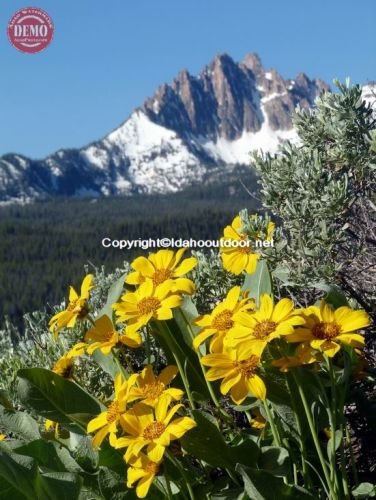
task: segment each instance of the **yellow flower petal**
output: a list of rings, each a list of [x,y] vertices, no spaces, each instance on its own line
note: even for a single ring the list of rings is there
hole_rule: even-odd
[[[139,482],[136,488],[136,493],[138,498],[143,498],[147,497],[148,493],[148,492],[153,481],[155,476],[151,474],[148,474],[143,477]]]
[[[266,387],[262,379],[257,375],[253,375],[253,376],[247,379],[247,383],[248,389],[251,394],[258,399],[263,400],[267,399],[266,398]]]

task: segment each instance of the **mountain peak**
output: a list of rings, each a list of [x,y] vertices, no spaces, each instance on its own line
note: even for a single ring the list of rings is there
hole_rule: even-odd
[[[242,62],[243,65],[255,73],[259,73],[263,71],[262,61],[257,53],[248,53],[244,58]]]
[[[222,171],[232,165],[249,163],[249,152],[260,149],[274,153],[281,141],[296,139],[296,134],[292,126],[291,115],[298,104],[302,107],[312,106],[315,97],[328,86],[319,80],[310,80],[303,72],[293,80],[285,80],[275,69],[265,70],[257,53],[249,53],[242,62],[236,62],[228,53],[220,53],[197,75],[191,75],[187,69],[182,69],[171,83],[159,86],[154,94],[135,110],[125,122],[103,139],[81,149],[71,150],[63,149],[41,161],[32,161],[20,155],[8,155],[0,158],[0,201],[61,195],[68,196],[97,196],[113,194],[162,193],[181,190],[195,183],[199,183],[212,172],[213,167]]]

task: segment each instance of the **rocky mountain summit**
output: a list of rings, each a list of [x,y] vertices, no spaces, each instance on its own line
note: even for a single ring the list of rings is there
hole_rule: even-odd
[[[81,149],[62,149],[42,160],[33,160],[18,154],[8,154],[0,157],[0,201],[7,202],[58,196],[75,196],[130,195],[136,193],[164,193],[177,191],[210,178],[211,172],[225,171],[233,166],[249,163],[249,153],[254,150],[275,151],[281,141],[297,139],[292,125],[291,116],[296,106],[310,107],[321,92],[328,89],[328,85],[319,79],[311,79],[301,72],[293,79],[285,79],[274,69],[266,70],[256,54],[248,54],[241,63],[237,63],[228,54],[220,54],[195,77],[186,70],[181,71],[172,83],[160,86],[152,97],[147,99],[143,105],[132,112],[125,122],[101,140],[92,143]]]

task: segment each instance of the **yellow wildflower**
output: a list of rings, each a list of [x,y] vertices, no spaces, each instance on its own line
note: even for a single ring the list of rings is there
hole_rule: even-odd
[[[165,320],[173,318],[172,308],[177,307],[181,304],[181,296],[172,294],[173,280],[168,280],[154,288],[152,280],[147,280],[139,286],[135,292],[128,292],[122,295],[121,302],[113,305],[115,313],[118,317],[117,322],[128,322],[128,332],[135,332],[148,323],[152,319]]]
[[[164,368],[160,374],[156,377],[153,372],[152,365],[147,365],[137,378],[136,383],[130,390],[129,395],[129,402],[141,399],[144,404],[154,407],[158,402],[159,398],[163,395],[171,400],[180,400],[184,393],[181,389],[167,387],[175,376],[178,374],[178,370],[176,366],[171,365]]]
[[[132,348],[136,348],[140,346],[142,342],[141,335],[137,332],[129,332],[126,328],[123,335],[115,330],[111,321],[107,314],[95,320],[95,326],[88,331],[85,336],[85,341],[95,341],[90,343],[87,349],[88,354],[92,354],[98,349],[104,354],[109,354],[112,348],[117,346],[120,343]]]
[[[346,306],[341,307],[335,310],[322,299],[320,307],[312,306],[303,311],[307,322],[285,338],[289,342],[308,342],[312,348],[324,353],[329,357],[333,357],[340,349],[343,343],[355,348],[363,348],[365,341],[363,336],[355,332],[370,325],[370,318],[366,312],[362,310],[354,310]]]
[[[88,313],[88,307],[87,303],[90,291],[93,287],[93,275],[89,273],[82,282],[80,295],[78,295],[74,288],[71,285],[69,295],[69,303],[66,309],[54,315],[49,322],[49,329],[56,336],[62,328],[66,327],[71,328],[75,326],[77,319],[84,319]]]
[[[268,294],[261,295],[260,308],[252,314],[246,312],[237,314],[236,323],[232,329],[227,334],[224,343],[232,348],[241,345],[246,349],[248,355],[253,354],[261,357],[263,351],[269,342],[275,339],[292,333],[295,326],[304,324],[305,320],[294,311],[294,303],[289,299],[285,298],[281,300],[274,306],[272,299]]]
[[[135,382],[137,375],[132,375],[125,381],[120,373],[115,377],[114,384],[114,398],[106,410],[90,421],[87,426],[87,432],[90,433],[97,431],[93,438],[92,443],[93,447],[100,447],[100,446],[107,434],[110,434],[110,442],[112,446],[116,439],[116,434],[121,415],[126,411],[127,400],[129,390]]]
[[[231,289],[224,300],[215,307],[211,314],[207,314],[200,317],[194,321],[194,324],[202,327],[201,332],[194,338],[193,345],[196,350],[205,340],[212,336],[213,338],[211,342],[210,349],[211,352],[220,352],[222,349],[223,340],[226,334],[234,325],[234,320],[237,313],[249,310],[254,308],[254,302],[249,300],[247,297],[240,299],[241,292],[240,287],[236,286]]]
[[[52,371],[57,374],[65,378],[70,378],[71,376],[73,365],[73,359],[72,357],[65,354],[60,358],[56,361],[52,368]]]
[[[173,280],[172,291],[178,293],[183,293],[192,294],[195,288],[193,283],[190,279],[182,277],[197,265],[197,259],[193,257],[188,258],[182,261],[183,254],[187,250],[184,248],[178,250],[176,253],[171,250],[160,250],[156,253],[152,253],[147,257],[141,256],[135,259],[130,266],[135,270],[127,276],[126,283],[136,285],[141,285],[146,279],[151,279],[155,287],[168,280]]]
[[[254,273],[260,256],[254,248],[254,243],[247,234],[241,232],[242,226],[242,222],[240,216],[236,216],[231,225],[225,227],[220,250],[224,269],[237,275],[244,271],[250,274]],[[267,240],[270,241],[275,227],[274,222],[269,222],[267,228]]]
[[[85,353],[86,343],[77,343],[65,354],[55,362],[52,368],[53,372],[65,378],[70,378],[72,374],[73,366],[73,359]]]
[[[309,344],[310,343],[301,343],[297,348],[294,355],[290,356],[286,356],[276,359],[272,361],[272,365],[279,368],[281,372],[287,372],[291,368],[314,363],[321,360],[321,358],[316,351],[315,353]]]
[[[260,430],[264,428],[266,424],[266,420],[265,419],[262,415],[258,408],[255,408],[252,412],[252,419],[250,423],[250,426],[255,429]]]
[[[212,381],[223,379],[220,386],[221,393],[225,395],[229,392],[232,399],[236,404],[241,404],[250,392],[255,397],[261,400],[265,400],[266,396],[266,388],[262,379],[258,376],[257,371],[260,365],[260,360],[259,356],[253,354],[249,355],[240,348],[227,350],[221,353],[213,353],[202,357],[201,361],[203,365],[211,367],[206,374],[207,380]]]
[[[130,460],[127,472],[127,487],[132,488],[136,482],[138,483],[136,487],[136,493],[138,498],[145,498],[147,495],[150,487],[156,475],[159,471],[160,463],[152,462],[144,453],[140,453],[138,457],[134,457]]]
[[[194,420],[188,417],[182,417],[172,420],[176,412],[184,406],[182,404],[178,404],[169,409],[169,398],[161,397],[154,408],[138,402],[131,410],[122,415],[121,424],[124,431],[129,435],[118,438],[114,444],[114,448],[127,448],[124,458],[128,463],[132,457],[137,457],[142,449],[146,447],[146,454],[150,460],[157,463],[161,461],[166,448],[171,441],[179,439],[188,431],[197,425]]]

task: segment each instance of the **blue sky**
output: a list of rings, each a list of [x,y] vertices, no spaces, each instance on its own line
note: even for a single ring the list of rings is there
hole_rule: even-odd
[[[26,0],[1,0],[0,12],[0,153],[17,152],[36,158],[41,157],[63,147],[78,147],[100,138],[116,127],[163,82],[169,82],[183,67],[195,74],[219,52],[228,52],[235,60],[241,60],[247,52],[258,52],[266,67],[274,67],[285,77],[292,77],[302,71],[330,82],[336,77],[343,79],[349,75],[354,83],[376,79],[376,39],[374,32],[376,17],[376,0],[370,0],[298,0],[143,0],[38,0],[29,3],[47,11],[55,22],[55,37],[51,47],[34,56],[20,53],[9,44],[6,34],[7,22],[16,9],[30,5]]]

